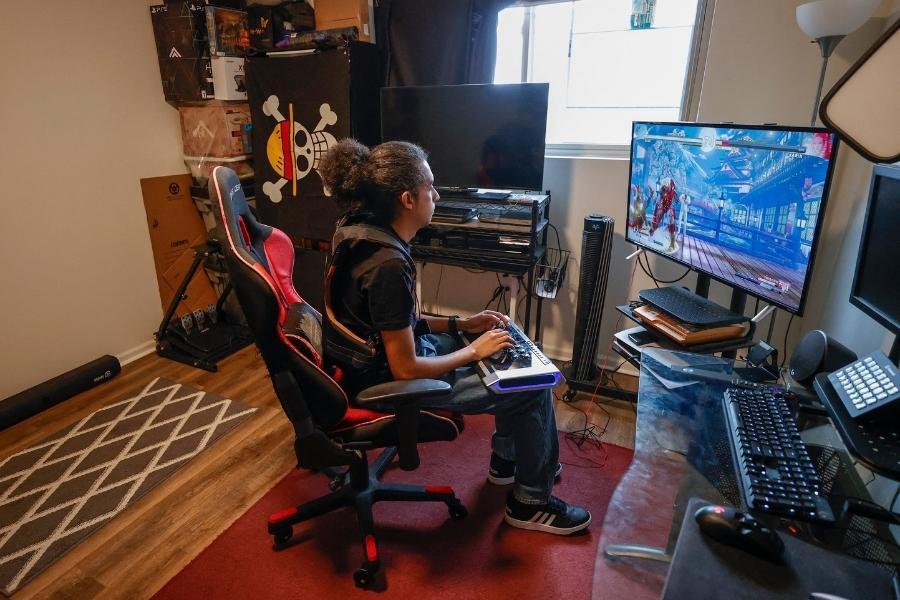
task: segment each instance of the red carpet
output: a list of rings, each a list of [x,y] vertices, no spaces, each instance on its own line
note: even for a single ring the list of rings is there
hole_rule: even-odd
[[[411,597],[467,599],[508,598],[562,598],[569,600],[589,598],[600,530],[609,498],[632,458],[631,450],[611,445],[578,447],[560,433],[562,476],[553,492],[566,500],[588,507],[594,520],[587,532],[569,538],[514,529],[501,521],[506,489],[485,482],[494,418],[485,415],[466,418],[466,429],[457,441],[420,445],[421,467],[406,473],[393,466],[385,474],[388,481],[452,485],[470,513],[463,521],[450,520],[445,504],[390,502],[376,504],[375,519],[383,567],[371,590],[356,589],[351,574],[362,562],[355,515],[351,509],[343,509],[296,526],[289,547],[273,552],[272,539],[265,531],[268,515],[327,492],[325,477],[293,470],[155,595],[155,599],[216,598],[243,599],[336,598]]]

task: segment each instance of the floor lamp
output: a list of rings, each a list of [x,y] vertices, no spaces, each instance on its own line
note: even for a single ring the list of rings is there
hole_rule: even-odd
[[[810,125],[814,127],[829,57],[840,42],[846,35],[856,30],[871,17],[880,4],[880,0],[818,0],[799,5],[796,9],[796,19],[801,30],[819,44],[822,60]]]

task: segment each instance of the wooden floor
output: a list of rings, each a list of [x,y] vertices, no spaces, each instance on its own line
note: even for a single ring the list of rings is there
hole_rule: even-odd
[[[82,542],[14,595],[14,600],[37,598],[147,598],[154,594],[294,466],[292,429],[281,411],[260,358],[252,346],[220,362],[218,373],[209,373],[151,355],[124,367],[122,373],[107,383],[72,398],[0,433],[0,459],[30,446],[51,433],[142,387],[152,378],[160,376],[236,400],[259,409],[251,419],[230,432],[102,528]],[[634,409],[632,403],[604,400],[602,409],[586,394],[579,394],[572,403],[556,401],[558,429],[568,431],[584,429],[586,420],[604,428],[603,441],[632,448],[634,435]],[[617,380],[622,387],[634,389],[635,379],[623,375]],[[559,398],[565,390],[556,390]]]

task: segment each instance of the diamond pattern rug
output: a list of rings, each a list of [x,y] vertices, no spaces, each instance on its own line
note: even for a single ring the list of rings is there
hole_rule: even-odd
[[[224,398],[158,377],[128,398],[94,412],[73,425],[55,433],[42,442],[0,461],[0,591],[8,596],[41,572],[63,554],[122,511],[216,440],[246,419],[256,410]]]

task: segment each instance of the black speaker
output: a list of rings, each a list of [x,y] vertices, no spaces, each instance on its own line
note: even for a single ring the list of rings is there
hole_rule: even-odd
[[[0,431],[92,387],[108,380],[120,372],[121,368],[119,361],[114,356],[106,355],[10,397],[0,401]]]
[[[823,372],[832,372],[856,360],[857,356],[854,352],[820,330],[813,330],[804,335],[796,347],[790,359],[789,372],[792,378],[797,382],[803,384],[809,384],[816,374]]]
[[[582,243],[581,268],[573,345],[573,356],[567,378],[572,382],[584,382],[592,380],[595,375],[596,367],[594,363],[598,344],[613,242],[614,218],[592,214],[585,217]]]

